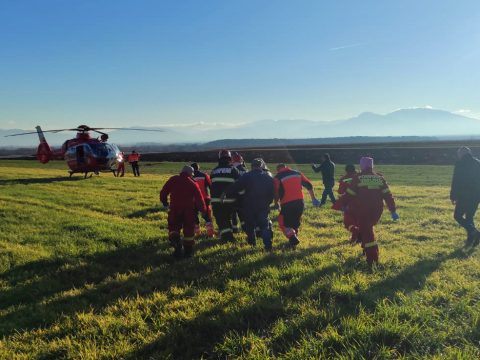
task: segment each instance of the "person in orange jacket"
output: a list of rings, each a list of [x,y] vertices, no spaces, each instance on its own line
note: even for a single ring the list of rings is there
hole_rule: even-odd
[[[140,176],[139,166],[138,163],[140,159],[140,154],[135,151],[131,151],[133,152],[128,156],[128,161],[130,164],[131,165],[134,176]]]
[[[391,213],[392,220],[396,221],[400,218],[396,212],[396,204],[387,183],[382,175],[374,171],[373,159],[369,157],[363,157],[360,161],[360,166],[361,172],[353,176],[351,183],[347,186],[346,191],[342,197],[332,206],[333,209],[338,210],[348,209],[351,214],[355,224],[355,230],[360,238],[367,262],[370,266],[374,263],[378,262],[379,254],[378,244],[375,240],[374,227],[378,222],[383,212],[384,201]]]
[[[194,238],[194,233],[196,213],[196,209],[200,210],[203,214],[207,211],[205,203],[199,187],[192,177],[194,172],[192,167],[188,166],[184,166],[180,174],[170,178],[163,187],[160,193],[160,201],[166,209],[169,209],[168,216],[169,241],[174,248],[174,257],[181,257],[183,249],[185,258],[193,256]],[[183,228],[183,240],[181,237],[180,232]]]
[[[347,206],[343,209],[344,223],[345,228],[351,232],[351,242],[354,243],[359,242],[358,233],[358,227],[356,223],[355,219],[352,213]],[[344,195],[348,187],[352,182],[353,178],[358,174],[353,164],[348,164],[345,168],[345,174],[340,178],[339,183],[338,192],[340,196]]]
[[[320,206],[320,202],[316,199],[312,183],[301,172],[291,169],[284,164],[277,165],[277,173],[274,179],[274,195],[275,207],[278,207],[278,202],[280,202],[280,213],[278,219],[278,223],[282,231],[289,241],[289,246],[294,248],[299,244],[298,233],[304,208],[304,197],[302,187],[305,187],[308,191],[312,200],[312,204],[316,207]]]
[[[208,237],[214,237],[214,229],[212,221],[212,214],[211,205],[210,190],[212,183],[210,177],[207,173],[200,171],[200,165],[195,162],[190,165],[194,170],[193,178],[198,184],[205,202],[207,210],[203,215],[203,220],[204,218]],[[195,235],[198,236],[201,234],[200,221],[198,216],[200,211],[197,209],[196,216]]]

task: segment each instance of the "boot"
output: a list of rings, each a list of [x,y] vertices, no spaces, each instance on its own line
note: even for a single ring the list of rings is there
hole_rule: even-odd
[[[467,233],[467,238],[465,242],[464,247],[468,248],[469,247],[473,246],[474,242],[477,237],[477,231],[475,230]]]
[[[299,240],[296,235],[294,235],[289,238],[289,244],[288,244],[290,248],[295,249],[298,244],[299,244]]]
[[[194,254],[194,250],[193,245],[186,245],[188,246],[184,246],[184,257],[187,258],[191,258]]]
[[[193,256],[194,252],[194,247],[195,241],[193,240],[184,240],[183,246],[184,250],[184,256],[185,258],[189,258]]]
[[[182,252],[182,246],[180,245],[178,245],[174,247],[173,257],[179,259],[180,257],[181,259],[183,255]]]
[[[207,223],[206,222],[207,236],[207,237],[212,238],[216,235],[215,234],[213,226],[211,222]]]
[[[180,236],[178,233],[172,232],[169,236],[169,240],[171,245],[174,249],[174,251],[172,255],[176,258],[181,258],[182,256],[182,250],[183,246],[182,245],[182,241]]]

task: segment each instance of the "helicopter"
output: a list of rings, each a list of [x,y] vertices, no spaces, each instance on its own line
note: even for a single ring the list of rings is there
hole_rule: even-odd
[[[115,171],[119,163],[126,160],[117,145],[107,142],[109,138],[108,134],[100,130],[152,131],[164,132],[158,129],[109,128],[93,128],[86,125],[80,125],[76,128],[43,131],[40,126],[36,126],[36,131],[9,135],[6,136],[18,136],[38,133],[40,143],[38,146],[36,156],[38,161],[45,164],[52,160],[65,160],[69,170],[70,177],[76,173],[83,173],[85,178],[93,173],[97,175],[101,172],[112,172],[115,176]],[[77,131],[76,137],[65,141],[60,149],[52,150],[46,140],[44,132],[57,133],[65,131]],[[90,132],[95,132],[101,135],[98,139],[90,136]]]

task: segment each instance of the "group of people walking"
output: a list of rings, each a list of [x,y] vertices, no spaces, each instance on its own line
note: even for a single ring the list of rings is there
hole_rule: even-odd
[[[305,207],[303,189],[307,190],[313,207],[325,206],[328,196],[333,204],[333,208],[343,212],[345,227],[351,232],[351,242],[361,244],[369,266],[378,261],[378,245],[375,240],[373,228],[380,218],[383,210],[383,202],[386,202],[394,221],[398,220],[394,199],[383,176],[375,172],[372,158],[362,158],[360,162],[360,172],[355,171],[355,165],[347,165],[346,173],[341,179],[339,189],[340,199],[336,199],[333,191],[335,183],[335,165],[326,153],[321,165],[311,165],[315,172],[321,172],[325,188],[321,200],[317,200],[312,182],[301,172],[293,169],[282,163],[277,165],[276,174],[272,175],[263,159],[257,158],[252,161],[249,172],[240,154],[226,150],[221,150],[218,155],[218,165],[208,174],[200,171],[200,166],[196,163],[184,166],[180,174],[170,178],[162,188],[160,194],[160,201],[169,212],[168,219],[169,240],[174,249],[174,257],[193,256],[195,238],[201,234],[199,213],[205,221],[208,238],[215,236],[212,213],[217,225],[217,233],[221,241],[234,241],[236,232],[235,219],[239,217],[242,230],[246,233],[248,244],[255,246],[258,237],[262,239],[265,251],[272,251],[273,234],[270,213],[271,209],[279,209],[278,225],[287,239],[286,247],[293,249],[300,243],[299,236],[302,215]]]
[[[222,149],[218,156],[218,165],[208,174],[201,171],[198,163],[184,166],[180,174],[170,178],[160,191],[160,201],[169,212],[168,217],[169,240],[174,249],[174,257],[193,256],[195,238],[201,234],[199,213],[204,217],[207,237],[214,237],[213,217],[215,218],[219,239],[225,241],[235,241],[237,216],[240,220],[241,228],[246,234],[248,244],[255,246],[258,237],[262,239],[265,251],[272,251],[273,234],[270,213],[271,209],[279,209],[278,224],[288,241],[285,246],[293,250],[300,243],[299,236],[302,215],[305,207],[303,189],[307,190],[313,207],[325,206],[328,196],[333,204],[331,208],[342,212],[344,225],[351,235],[350,241],[361,246],[367,262],[371,266],[379,260],[379,250],[373,229],[381,217],[385,203],[394,222],[399,219],[394,198],[383,175],[375,171],[373,157],[361,157],[358,172],[353,164],[347,165],[338,187],[339,199],[334,196],[335,176],[335,165],[326,153],[321,165],[312,165],[313,171],[322,173],[322,179],[325,187],[321,200],[317,199],[311,181],[302,173],[282,163],[277,165],[276,174],[272,175],[263,159],[257,158],[252,161],[249,172],[240,154]],[[450,197],[455,206],[454,218],[467,232],[466,246],[477,246],[480,241],[480,232],[475,228],[474,217],[480,202],[480,161],[472,156],[470,148],[462,147],[457,152],[458,160],[455,166]]]

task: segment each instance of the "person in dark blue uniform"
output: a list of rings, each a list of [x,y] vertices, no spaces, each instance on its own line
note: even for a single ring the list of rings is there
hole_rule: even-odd
[[[321,171],[324,189],[320,203],[321,207],[325,204],[328,196],[333,204],[336,200],[333,191],[335,184],[335,164],[331,160],[330,155],[327,153],[323,155],[323,160],[322,164],[318,165],[312,164],[313,171],[317,173]]]
[[[266,251],[272,251],[272,234],[271,223],[269,218],[270,206],[274,198],[274,185],[273,178],[263,170],[265,166],[263,159],[257,158],[252,161],[252,170],[243,175],[235,183],[228,187],[224,195],[225,198],[232,197],[236,194],[245,192],[242,203],[242,213],[244,214],[245,226],[249,244],[255,247],[256,243],[255,228],[259,227],[264,246]]]

